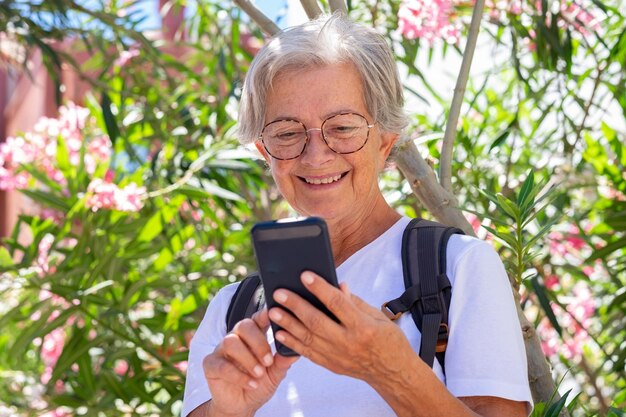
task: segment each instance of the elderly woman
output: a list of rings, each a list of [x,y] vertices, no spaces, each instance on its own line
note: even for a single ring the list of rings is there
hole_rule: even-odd
[[[453,287],[449,321],[451,330],[446,356],[446,376],[437,362],[432,369],[419,358],[420,333],[408,314],[393,323],[376,307],[404,292],[400,251],[402,234],[410,219],[401,216],[386,203],[378,185],[378,177],[405,123],[402,89],[393,57],[385,40],[374,31],[335,14],[286,30],[271,40],[256,56],[244,83],[239,124],[242,143],[254,143],[267,162],[281,194],[300,215],[322,217],[328,224],[340,290],[309,271],[300,277],[305,287],[324,303],[341,321],[335,322],[294,293],[281,289],[269,295],[294,315],[281,308],[264,309],[226,333],[225,316],[237,284],[223,288],[212,301],[191,344],[183,416],[414,416],[526,416],[531,407],[524,348],[511,291],[502,263],[488,244],[471,237],[453,235],[447,247],[447,271]],[[273,353],[273,337],[302,355],[287,357]],[[349,140],[337,140],[337,126],[348,126],[356,132]],[[273,336],[268,328],[271,320],[284,328]],[[283,132],[290,132],[289,146],[279,145]]]

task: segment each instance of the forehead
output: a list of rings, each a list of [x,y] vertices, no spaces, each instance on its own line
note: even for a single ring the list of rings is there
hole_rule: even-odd
[[[352,63],[338,63],[317,67],[302,69],[291,69],[280,73],[274,79],[266,97],[265,123],[281,118],[294,118],[306,123],[317,123],[332,115],[342,112],[355,112],[368,116],[365,102],[361,77]]]

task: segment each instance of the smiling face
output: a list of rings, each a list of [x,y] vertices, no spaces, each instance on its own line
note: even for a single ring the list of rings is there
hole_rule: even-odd
[[[365,219],[373,213],[381,203],[386,206],[378,186],[378,174],[383,168],[397,135],[390,133],[382,134],[378,125],[373,126],[369,131],[368,141],[362,149],[352,154],[337,154],[326,145],[318,129],[327,117],[343,113],[357,113],[364,116],[371,125],[377,121],[367,112],[360,76],[352,64],[335,64],[301,71],[288,71],[275,78],[267,96],[265,118],[266,124],[279,119],[294,119],[300,121],[309,129],[309,141],[303,153],[297,158],[290,160],[277,160],[268,154],[260,141],[255,144],[268,163],[279,190],[293,208],[302,215],[322,217],[331,222],[347,219]]]

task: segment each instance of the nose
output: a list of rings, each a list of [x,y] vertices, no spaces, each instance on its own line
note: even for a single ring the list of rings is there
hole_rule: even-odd
[[[307,130],[308,141],[304,150],[300,157],[301,163],[312,166],[319,166],[331,160],[336,154],[329,148],[322,135],[321,128],[312,128]]]

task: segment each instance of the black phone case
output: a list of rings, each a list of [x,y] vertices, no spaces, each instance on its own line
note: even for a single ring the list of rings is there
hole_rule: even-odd
[[[301,283],[300,276],[302,272],[308,270],[316,273],[333,285],[338,287],[333,257],[326,224],[322,218],[310,217],[301,220],[277,221],[264,222],[254,225],[251,231],[254,250],[258,268],[265,292],[268,309],[278,305],[273,299],[272,295],[276,289],[285,288],[298,294],[337,322],[336,317],[314,296]],[[285,356],[294,356],[298,354],[275,340],[277,352]],[[274,335],[280,328],[276,323],[271,322]]]

